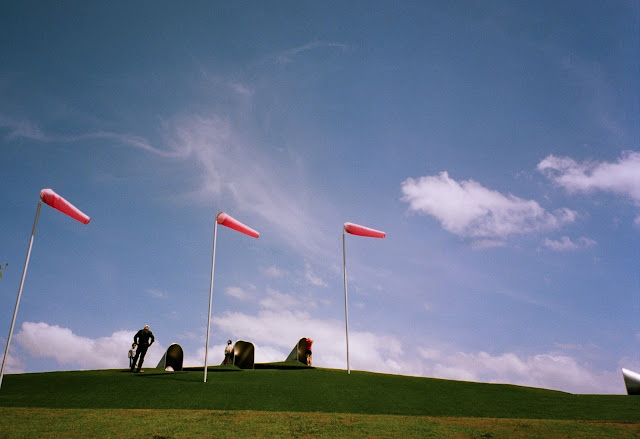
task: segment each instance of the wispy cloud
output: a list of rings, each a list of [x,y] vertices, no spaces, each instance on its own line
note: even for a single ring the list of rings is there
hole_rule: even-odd
[[[280,268],[274,265],[265,268],[261,268],[261,270],[260,271],[270,278],[281,278],[287,275],[288,275],[288,271]]]
[[[402,183],[403,201],[408,203],[412,211],[435,217],[444,229],[462,237],[470,237],[495,246],[502,240],[513,234],[525,234],[545,230],[554,230],[576,219],[577,213],[567,208],[559,209],[553,212],[548,212],[535,201],[522,199],[511,194],[505,195],[497,191],[488,189],[473,180],[457,181],[451,178],[446,171],[434,176],[425,176],[418,179],[409,178]]]
[[[251,299],[253,296],[244,289],[240,287],[236,286],[232,286],[225,289],[225,294],[240,300],[245,301]]]
[[[199,171],[200,182],[189,196],[199,201],[223,198],[232,201],[238,211],[256,216],[283,240],[299,251],[314,255],[326,254],[326,228],[314,213],[327,206],[312,205],[304,183],[304,173],[296,157],[282,155],[274,158],[249,142],[246,135],[240,135],[229,118],[217,115],[203,116],[191,115],[176,118],[165,123],[168,144],[176,156],[193,161]]]
[[[246,85],[239,82],[232,82],[231,84],[230,82],[230,87],[237,93],[242,96],[249,98],[254,94],[254,92],[251,88]]]
[[[278,64],[287,64],[293,62],[294,58],[302,53],[319,48],[337,48],[344,52],[348,50],[352,47],[346,44],[337,42],[315,41],[282,52],[273,57]]]
[[[576,250],[593,247],[597,244],[596,241],[586,237],[582,237],[575,241],[571,240],[568,236],[564,236],[559,240],[545,239],[544,245],[552,250],[557,251],[569,251]]]
[[[263,308],[276,311],[279,310],[287,310],[297,308],[308,307],[303,300],[296,296],[291,294],[282,293],[279,291],[268,287],[266,291],[267,296],[260,301],[260,304]]]
[[[311,257],[327,256],[327,228],[313,212],[333,210],[317,203],[318,196],[314,205],[309,204],[311,199],[303,183],[304,177],[298,158],[284,154],[276,158],[262,152],[260,148],[249,143],[245,135],[240,135],[230,118],[216,114],[206,116],[196,115],[177,116],[163,122],[165,141],[162,147],[157,147],[144,138],[136,135],[99,131],[70,136],[62,136],[43,132],[34,124],[24,121],[20,122],[0,116],[0,127],[8,128],[10,139],[24,138],[43,143],[79,143],[90,140],[107,140],[112,142],[111,147],[130,147],[172,160],[194,163],[198,182],[196,187],[182,189],[182,196],[195,202],[225,199],[231,201],[234,210],[257,216],[293,248]],[[307,232],[314,229],[313,235]]]
[[[620,99],[626,99],[612,82],[606,67],[592,59],[583,59],[575,52],[570,52],[564,47],[558,47],[547,41],[546,50],[555,55],[559,61],[560,68],[569,73],[573,80],[574,84],[580,86],[585,102],[584,110],[591,114],[593,123],[605,129],[613,138],[618,140],[621,144],[628,143],[629,136],[620,122],[624,117]]]
[[[168,297],[168,296],[165,292],[155,289],[151,288],[147,290],[147,294],[155,298],[159,299],[163,299]]]
[[[45,136],[37,125],[27,120],[19,120],[0,114],[0,128],[8,130],[7,140],[22,138],[41,141]]]
[[[615,162],[578,162],[568,157],[557,157],[550,154],[537,165],[537,169],[558,185],[571,193],[590,193],[598,191],[609,192],[630,198],[636,205],[640,205],[640,152],[632,151],[627,151]]]
[[[305,279],[311,284],[315,286],[326,287],[328,286],[327,282],[318,276],[313,272],[310,264],[306,262],[305,267]]]
[[[477,249],[484,249],[489,248],[502,247],[506,246],[506,241],[499,239],[478,239],[471,243],[472,248]]]
[[[112,141],[115,147],[128,146],[153,153],[160,156],[167,157],[179,157],[179,152],[165,150],[152,146],[145,138],[135,135],[101,131],[89,132],[76,135],[60,135],[43,132],[37,125],[30,121],[24,120],[19,121],[0,115],[0,128],[6,128],[9,132],[7,140],[25,139],[43,143],[64,143],[71,144],[83,142],[91,140],[103,140]]]

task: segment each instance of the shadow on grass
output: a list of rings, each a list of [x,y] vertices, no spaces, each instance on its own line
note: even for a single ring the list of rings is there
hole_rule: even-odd
[[[243,370],[235,365],[219,365],[217,366],[208,366],[207,369],[208,373],[213,372],[239,372]],[[198,367],[184,367],[182,371],[192,371],[190,372],[197,371],[204,372],[204,367]]]
[[[138,377],[158,379],[195,382],[202,381],[202,376],[197,374],[195,375],[186,372],[204,372],[204,367],[186,367],[181,371],[165,371],[161,369],[147,369],[146,371],[138,373],[127,370],[121,371],[125,373],[130,373]],[[287,361],[281,362],[255,364],[255,369],[290,370],[315,369],[297,361]],[[244,370],[234,365],[219,365],[215,366],[207,366],[208,373],[243,372]],[[249,368],[246,372],[253,372]]]
[[[166,371],[162,369],[150,368],[152,369],[144,369],[140,372],[133,372],[128,369],[120,370],[118,372],[135,376],[135,378],[143,378],[182,381],[195,382],[202,381],[202,375],[194,374],[188,372],[204,372],[204,367],[186,367],[181,371]],[[241,372],[241,369],[233,365],[222,365],[218,366],[209,366],[207,369],[208,373],[233,372]]]
[[[289,361],[266,363],[258,363],[254,365],[254,369],[313,369],[313,367],[307,365],[296,360],[289,360]]]

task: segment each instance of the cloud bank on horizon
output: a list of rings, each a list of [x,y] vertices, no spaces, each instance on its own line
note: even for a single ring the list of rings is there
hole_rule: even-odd
[[[416,348],[419,358],[406,361],[406,350],[414,347],[403,346],[397,338],[370,333],[352,332],[350,337],[353,348],[350,352],[351,360],[367,371],[470,381],[513,384],[557,389],[577,393],[620,393],[620,386],[612,383],[618,378],[617,372],[594,371],[588,364],[581,364],[576,358],[556,352],[526,356],[510,353],[492,355],[486,352],[449,352],[424,346]],[[246,334],[253,334],[252,342],[256,348],[254,361],[261,363],[284,361],[297,341],[291,334],[314,333],[314,362],[328,368],[343,368],[345,343],[335,343],[342,335],[339,322],[308,321],[308,317],[264,311],[256,316],[226,313],[213,324],[222,329],[246,328]],[[119,331],[107,337],[93,339],[75,334],[70,329],[44,323],[24,322],[15,337],[20,349],[34,358],[52,359],[64,369],[123,369],[128,359],[121,349],[132,341],[135,331]],[[169,345],[154,342],[145,359],[144,368],[155,368]],[[184,367],[201,366],[204,362],[204,346],[195,352],[185,352]],[[211,364],[221,364],[224,357],[225,343],[210,346]],[[24,365],[13,354],[8,363],[9,373],[24,373]]]

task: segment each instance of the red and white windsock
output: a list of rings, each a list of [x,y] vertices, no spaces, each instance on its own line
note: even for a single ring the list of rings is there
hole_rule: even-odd
[[[259,232],[256,231],[237,220],[222,211],[217,215],[216,220],[218,224],[223,225],[240,232],[255,238],[259,238]]]
[[[376,238],[385,238],[386,235],[385,232],[373,229],[359,225],[348,222],[344,224],[344,230],[348,233],[361,236]]]
[[[85,214],[51,189],[42,189],[40,193],[40,197],[43,202],[69,216],[86,225],[90,222],[90,218]]]

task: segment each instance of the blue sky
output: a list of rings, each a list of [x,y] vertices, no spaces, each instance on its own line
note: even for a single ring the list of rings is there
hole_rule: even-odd
[[[203,364],[214,217],[221,210],[262,233],[257,240],[220,226],[218,236],[209,364],[222,361],[227,338],[253,341],[258,362],[283,360],[300,337],[314,337],[314,366],[346,369],[342,264],[342,224],[350,221],[387,232],[385,240],[346,236],[351,369],[488,382],[505,382],[584,393],[625,393],[620,367],[640,371],[640,276],[637,259],[640,242],[639,11],[637,2],[423,2],[262,2],[6,3],[0,6],[0,206],[0,263],[8,263],[0,283],[0,342],[5,346],[40,190],[50,187],[93,218],[85,226],[43,205],[10,352],[8,372],[125,367],[133,333],[147,323],[157,337],[145,365],[154,366],[170,343],[182,344],[188,365]]]

